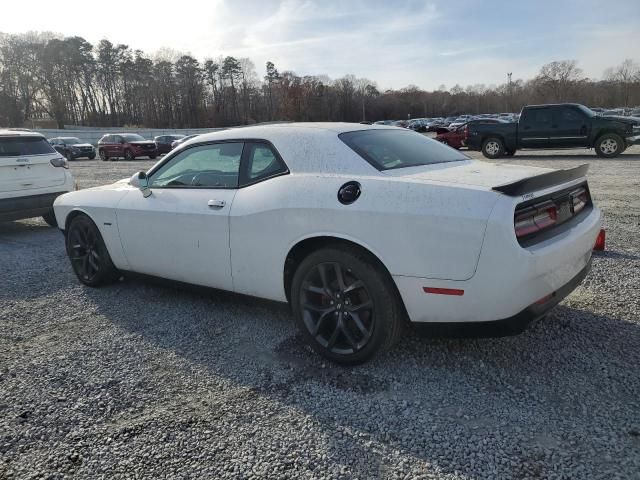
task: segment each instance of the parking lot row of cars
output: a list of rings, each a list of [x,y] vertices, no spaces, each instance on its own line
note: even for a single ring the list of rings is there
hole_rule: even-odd
[[[156,136],[153,140],[147,140],[138,134],[130,133],[105,134],[98,142],[96,147],[75,137],[58,137],[49,139],[50,144],[69,161],[81,158],[95,159],[97,155],[104,161],[120,158],[132,160],[138,157],[148,157],[153,160],[158,156],[167,153],[185,141],[197,135],[185,135],[177,134]]]

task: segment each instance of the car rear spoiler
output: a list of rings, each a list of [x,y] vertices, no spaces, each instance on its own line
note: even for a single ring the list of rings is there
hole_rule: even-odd
[[[492,190],[500,192],[510,196],[517,196],[532,192],[557,185],[569,182],[585,176],[589,168],[589,164],[583,164],[574,168],[561,170],[557,170],[526,178],[513,182],[493,187]]]

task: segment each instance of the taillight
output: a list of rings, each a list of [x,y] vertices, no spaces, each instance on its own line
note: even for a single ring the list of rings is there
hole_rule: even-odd
[[[588,199],[588,195],[586,189],[582,188],[581,189],[571,192],[570,196],[572,203],[573,213],[576,214],[582,210],[587,205]]]
[[[469,137],[469,128],[467,125],[464,129],[464,132],[463,136],[464,140],[467,140]]]
[[[537,206],[529,208],[516,214],[514,221],[515,232],[517,237],[521,238],[531,234],[548,228],[554,225],[557,221],[558,216],[557,211],[557,207],[553,202],[549,201]]]

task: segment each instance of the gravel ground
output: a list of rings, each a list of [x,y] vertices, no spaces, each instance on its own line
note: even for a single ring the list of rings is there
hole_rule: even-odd
[[[0,225],[0,478],[436,478],[440,479],[521,478],[638,478],[640,470],[640,182],[640,147],[635,147],[617,160],[603,161],[581,150],[517,155],[509,162],[558,167],[591,162],[590,184],[608,230],[608,252],[595,256],[593,270],[584,283],[546,318],[519,336],[500,339],[423,339],[407,336],[393,351],[361,367],[346,369],[325,364],[300,344],[285,306],[220,292],[181,289],[129,278],[111,287],[95,290],[81,286],[71,271],[60,234],[37,219]],[[81,187],[103,184],[148,167],[149,161],[111,163],[76,161],[71,167]]]

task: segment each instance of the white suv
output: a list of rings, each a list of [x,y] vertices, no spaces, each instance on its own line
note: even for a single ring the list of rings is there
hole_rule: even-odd
[[[0,130],[0,222],[40,216],[51,226],[56,226],[56,220],[53,211],[53,202],[57,196],[74,190],[74,180],[68,169],[67,161],[50,144],[43,136],[35,132],[14,130]]]

